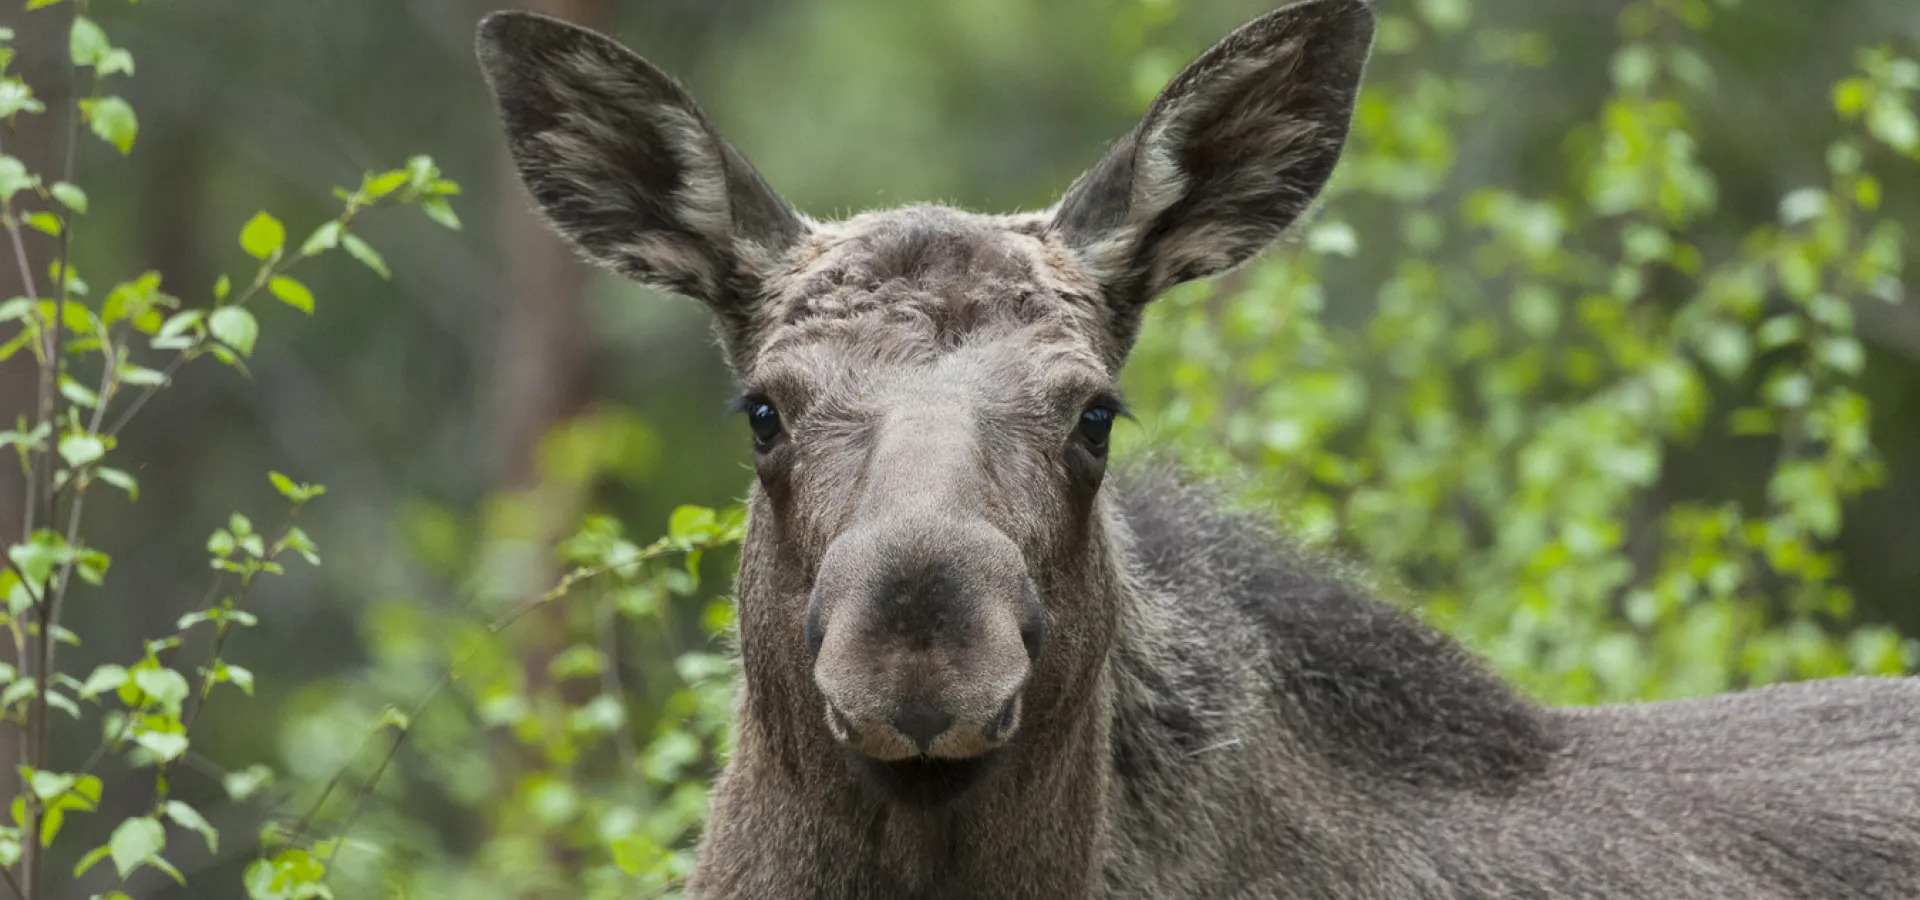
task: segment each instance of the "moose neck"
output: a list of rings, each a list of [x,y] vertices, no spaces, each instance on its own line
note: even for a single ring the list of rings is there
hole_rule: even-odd
[[[860,769],[866,763],[835,743],[824,722],[823,700],[811,677],[795,597],[803,596],[808,574],[799,549],[782,545],[773,515],[756,515],[748,532],[739,579],[740,638],[746,686],[736,716],[738,739],[734,762],[717,798],[702,867],[717,866],[730,854],[743,854],[765,868],[774,859],[789,860],[785,880],[738,879],[740,897],[757,885],[772,900],[801,883],[827,886],[796,895],[834,900],[877,898],[1091,898],[1101,877],[1109,771],[1113,684],[1106,657],[1130,591],[1115,541],[1117,514],[1099,502],[1073,556],[1037,576],[1053,608],[1074,611],[1057,619],[1029,698],[1028,722],[1013,742],[997,751],[977,783],[949,802],[926,806],[891,795]],[[707,875],[702,899],[736,896],[714,888],[726,878]]]

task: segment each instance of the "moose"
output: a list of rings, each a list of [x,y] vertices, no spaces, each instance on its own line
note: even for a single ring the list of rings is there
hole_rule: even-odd
[[[533,13],[495,12],[479,25],[478,54],[518,170],[538,210],[590,262],[707,305],[737,379],[756,470],[739,570],[737,746],[718,781],[687,893],[696,900],[1244,900],[1920,898],[1920,679],[1842,678],[1679,701],[1560,710],[1525,700],[1464,649],[1163,461],[1108,465],[1113,426],[1127,414],[1115,384],[1150,302],[1172,286],[1231,270],[1282,237],[1313,203],[1342,153],[1374,34],[1369,0],[1303,0],[1247,23],[1177,74],[1136,124],[1050,210],[990,215],[925,204],[817,222],[782,201],[673,79],[608,37]]]

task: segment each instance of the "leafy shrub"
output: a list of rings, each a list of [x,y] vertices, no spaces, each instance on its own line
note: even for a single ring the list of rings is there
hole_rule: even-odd
[[[23,541],[8,547],[0,584],[15,663],[0,665],[0,715],[18,749],[10,818],[0,826],[0,880],[17,900],[38,900],[70,882],[119,900],[130,876],[149,867],[185,884],[176,860],[191,840],[217,850],[221,835],[171,784],[189,769],[214,769],[220,788],[236,802],[260,796],[273,774],[262,767],[227,773],[193,753],[193,727],[222,684],[252,694],[254,674],[222,658],[230,639],[259,620],[247,604],[252,587],[296,558],[319,565],[316,543],[295,522],[301,508],[325,492],[274,471],[261,480],[282,495],[284,522],[268,529],[236,511],[206,542],[210,577],[203,608],[179,619],[174,630],[146,641],[141,656],[78,673],[58,652],[84,639],[61,624],[69,601],[140,603],[139,586],[110,580],[111,555],[88,541],[88,513],[113,508],[102,491],[138,500],[137,466],[119,436],[184,366],[209,357],[243,374],[260,335],[263,305],[274,301],[312,316],[317,298],[294,274],[308,261],[340,249],[385,278],[385,259],[353,230],[360,217],[394,206],[417,206],[443,225],[459,227],[447,198],[459,191],[427,157],[415,157],[400,169],[367,174],[356,189],[336,191],[343,209],[294,245],[281,221],[262,211],[242,225],[237,241],[252,271],[237,279],[222,274],[197,304],[164,291],[161,273],[147,270],[97,292],[71,262],[94,200],[76,175],[77,141],[97,138],[124,155],[133,152],[140,126],[134,108],[112,88],[135,70],[134,58],[88,16],[86,0],[27,0],[29,15],[67,15],[72,84],[85,86],[68,110],[50,110],[25,80],[11,73],[13,32],[0,28],[0,119],[65,114],[68,144],[60,173],[34,173],[17,157],[0,153],[0,222],[26,295],[0,302],[0,320],[13,333],[0,344],[0,359],[29,353],[37,365],[39,390],[33,412],[0,434],[0,447],[17,457],[25,487]],[[323,896],[332,842],[307,843],[303,820],[289,848],[248,870],[248,889],[255,898]],[[83,758],[58,757],[48,735],[62,716],[98,728],[99,746]],[[101,830],[105,843],[81,846],[67,819],[111,805],[142,810]],[[43,257],[28,251],[33,231],[52,239]]]
[[[1305,233],[1306,252],[1257,264],[1224,283],[1194,286],[1156,308],[1130,372],[1142,416],[1210,467],[1253,472],[1252,491],[1285,512],[1299,533],[1350,552],[1541,698],[1574,703],[1695,695],[1786,679],[1905,671],[1915,650],[1886,627],[1849,628],[1854,607],[1831,549],[1847,501],[1880,483],[1883,465],[1871,442],[1869,404],[1856,388],[1866,355],[1854,332],[1853,303],[1901,303],[1902,227],[1884,214],[1875,166],[1920,161],[1913,106],[1920,66],[1880,48],[1860,52],[1856,72],[1836,83],[1828,181],[1782,197],[1778,217],[1733,243],[1715,231],[1716,181],[1700,160],[1694,121],[1714,75],[1689,42],[1713,17],[1709,3],[1641,0],[1623,8],[1608,97],[1565,145],[1564,183],[1555,195],[1524,196],[1495,178],[1464,184],[1458,141],[1486,105],[1472,78],[1408,64],[1411,48],[1451,41],[1458,49],[1419,58],[1472,58],[1465,43],[1497,32],[1467,29],[1465,4],[1420,4],[1421,18],[1388,15],[1328,213]],[[1727,446],[1759,441],[1775,446],[1770,469],[1730,480],[1703,472]],[[1392,243],[1391,272],[1342,270],[1362,240]],[[1504,35],[1509,48],[1539,46],[1538,36]],[[1544,54],[1523,53],[1495,65],[1541,64]]]

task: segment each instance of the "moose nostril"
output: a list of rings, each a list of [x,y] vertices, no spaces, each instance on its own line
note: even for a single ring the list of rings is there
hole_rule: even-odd
[[[917,700],[910,702],[891,718],[896,729],[913,741],[918,748],[924,752],[936,737],[945,732],[952,723],[952,717],[923,701]]]
[[[842,741],[850,741],[854,739],[855,732],[850,722],[838,708],[829,702],[827,706],[831,726],[836,738]]]
[[[991,739],[998,741],[1004,740],[1010,735],[1017,724],[1020,710],[1020,695],[1017,693],[1007,700],[996,717],[991,730]]]
[[[1040,615],[1034,615],[1027,618],[1020,626],[1020,636],[1028,658],[1029,663],[1037,663],[1045,639],[1046,627],[1044,617]]]

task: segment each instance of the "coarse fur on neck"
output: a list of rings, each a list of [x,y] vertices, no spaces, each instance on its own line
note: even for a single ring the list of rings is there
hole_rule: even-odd
[[[1307,847],[1333,836],[1313,832],[1335,804],[1390,802],[1396,793],[1438,789],[1500,793],[1549,768],[1561,743],[1545,716],[1490,675],[1457,644],[1403,612],[1366,596],[1329,567],[1291,547],[1250,513],[1235,512],[1167,464],[1151,458],[1123,469],[1104,493],[1086,566],[1049,587],[1099,598],[1088,606],[1110,610],[1116,627],[1105,663],[1035,713],[1048,723],[1005,748],[961,799],[927,809],[899,803],[864,780],[862,762],[835,745],[814,715],[818,693],[790,659],[795,641],[755,600],[766,575],[798,568],[762,555],[774,547],[751,526],[740,578],[742,684],[737,755],[717,791],[700,889],[711,897],[788,896],[859,900],[1097,897],[1136,880],[1123,850],[1133,832],[1188,828],[1197,859],[1228,858],[1246,830],[1184,820],[1248,797],[1281,807],[1260,829],[1297,834]],[[1235,689],[1249,681],[1273,686],[1250,694]],[[816,880],[800,889],[787,880],[797,872]],[[731,815],[735,803],[754,806],[756,815]],[[792,865],[764,866],[770,856]]]

